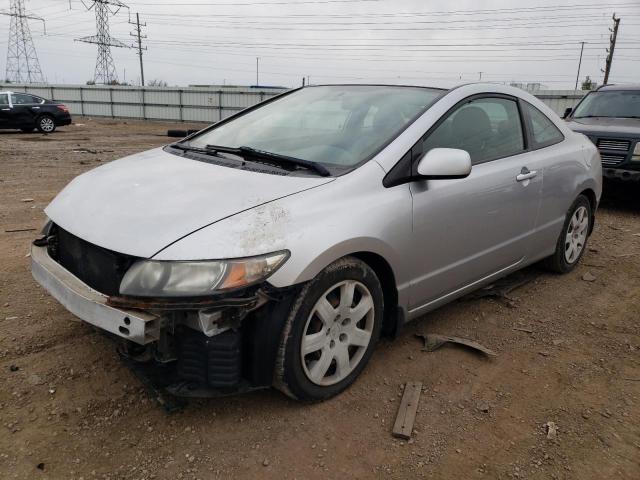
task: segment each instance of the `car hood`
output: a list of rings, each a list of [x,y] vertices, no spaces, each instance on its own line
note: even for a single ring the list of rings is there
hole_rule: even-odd
[[[590,118],[583,118],[573,119],[566,125],[573,130],[587,135],[594,134],[602,134],[605,136],[623,136],[640,137],[640,119],[630,118],[602,117],[594,117]]]
[[[333,178],[290,176],[284,176],[225,167],[188,159],[158,149],[154,149],[109,163],[79,176],[66,186],[44,211],[48,217],[60,227],[89,242],[110,250],[130,255],[149,258],[168,245],[201,228],[238,213],[293,194],[330,182]]]

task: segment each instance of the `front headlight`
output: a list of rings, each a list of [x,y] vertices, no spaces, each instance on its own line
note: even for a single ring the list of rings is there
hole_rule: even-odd
[[[289,255],[289,251],[283,251],[254,257],[228,260],[204,261],[163,261],[145,260],[139,261],[132,265],[126,273],[120,285],[119,291],[122,295],[146,297],[181,297],[204,296],[223,291],[249,286],[265,279],[274,272],[285,262]]]
[[[631,160],[640,162],[640,141],[636,143]]]

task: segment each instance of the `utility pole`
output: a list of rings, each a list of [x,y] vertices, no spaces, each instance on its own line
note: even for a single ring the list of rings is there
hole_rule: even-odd
[[[142,39],[148,37],[141,34],[141,27],[145,27],[147,23],[141,24],[140,21],[139,13],[136,13],[136,23],[130,21],[129,23],[136,26],[135,32],[130,32],[130,36],[137,37],[137,46],[132,46],[132,48],[137,48],[138,52],[140,66],[141,78],[141,86],[145,86],[144,72],[143,65],[143,50],[147,50],[147,47],[142,47]]]
[[[482,71],[478,72],[479,74],[479,81],[482,81],[482,76],[483,72]]]
[[[98,52],[94,76],[94,83],[111,84],[118,82],[118,78],[110,47],[129,48],[129,46],[111,36],[109,30],[109,14],[114,15],[122,8],[129,8],[119,0],[91,0],[91,5],[87,6],[82,0],[88,10],[94,9],[96,18],[96,35],[76,39],[76,41],[98,45]]]
[[[580,53],[579,62],[577,73],[575,86],[574,90],[578,90],[578,85],[580,73],[581,65],[583,54],[584,46],[586,42],[582,41],[581,44],[581,49]]]
[[[616,43],[617,36],[620,20],[618,17],[617,19],[614,13],[612,18],[614,22],[613,30],[609,29],[612,33],[610,37],[610,46],[607,50],[608,55],[607,55],[605,68],[604,73],[604,79],[603,84],[607,85],[609,77],[612,64],[613,56]]]
[[[45,83],[45,79],[41,69],[27,20],[30,19],[45,22],[43,18],[36,16],[27,14],[24,5],[24,0],[10,0],[10,11],[0,11],[0,15],[11,16],[8,43],[8,47],[5,79],[15,83]]]

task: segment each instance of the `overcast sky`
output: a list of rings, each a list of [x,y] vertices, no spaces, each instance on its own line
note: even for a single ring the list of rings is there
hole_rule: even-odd
[[[574,89],[581,41],[586,42],[580,78],[588,76],[601,84],[613,12],[621,19],[610,82],[640,83],[640,0],[615,1],[597,0],[531,0],[524,2],[504,0],[312,0],[132,0],[109,19],[112,37],[133,45],[133,26],[128,23],[139,11],[142,21],[147,23],[144,58],[146,80],[161,79],[172,85],[207,84],[256,84],[256,57],[259,57],[259,84],[265,85],[299,86],[303,77],[310,77],[311,83],[346,83],[369,82],[449,86],[478,79],[503,82],[539,82],[551,89]],[[95,34],[95,15],[78,0],[25,0],[29,13],[46,18],[47,36],[39,22],[29,21],[44,74],[50,83],[83,83],[93,78],[97,46],[76,42],[74,38]],[[134,49],[112,48],[119,79],[139,84],[138,58]],[[10,17],[0,15],[0,74],[4,74]],[[0,10],[9,9],[9,0],[0,0]]]

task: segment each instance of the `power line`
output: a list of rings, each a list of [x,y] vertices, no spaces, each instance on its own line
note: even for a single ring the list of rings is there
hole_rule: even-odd
[[[91,0],[91,5],[85,7],[89,10],[94,9],[96,18],[96,35],[81,38],[76,40],[80,42],[98,44],[98,52],[94,76],[94,83],[111,84],[118,82],[117,72],[111,53],[110,47],[128,48],[128,45],[110,36],[109,28],[109,14],[115,15],[121,8],[129,8],[119,0]]]
[[[9,12],[3,11],[0,14],[11,17],[8,41],[7,61],[6,68],[6,80],[17,83],[25,82],[28,83],[45,83],[45,78],[42,72],[27,20],[30,19],[44,22],[43,18],[33,15],[27,14],[24,5],[24,0],[11,0]]]

